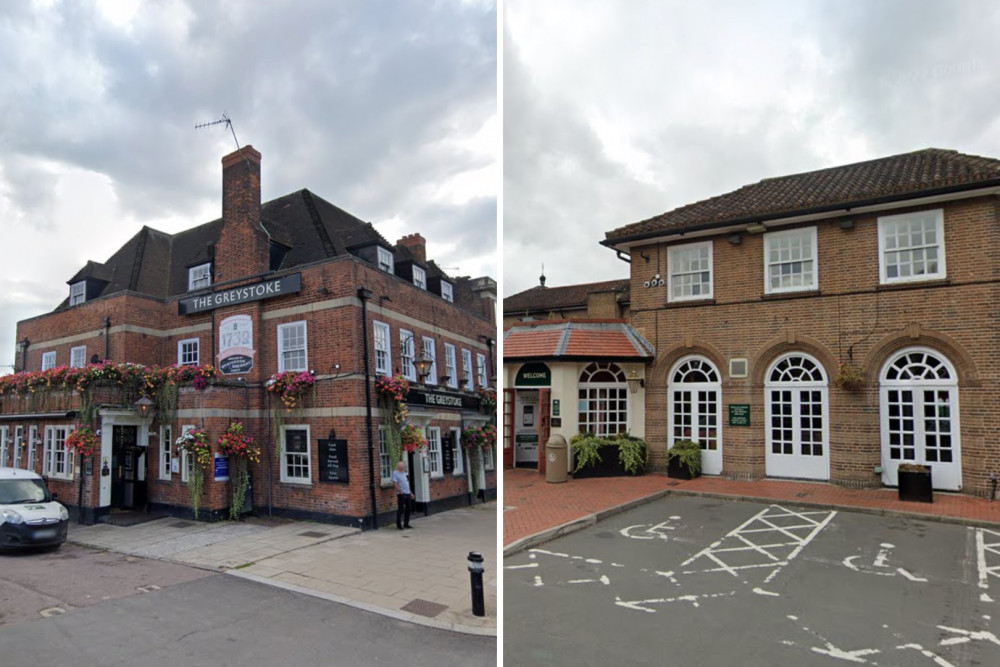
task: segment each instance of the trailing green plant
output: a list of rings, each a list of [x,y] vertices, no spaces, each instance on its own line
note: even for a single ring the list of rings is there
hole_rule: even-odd
[[[677,459],[681,465],[687,468],[693,476],[701,473],[701,448],[699,444],[689,439],[676,441],[668,450],[667,455],[668,462],[672,460]]]
[[[576,463],[573,472],[578,472],[586,468],[595,466],[602,461],[599,450],[602,445],[607,444],[606,440],[590,433],[579,433],[571,438],[570,443],[570,447]]]
[[[230,511],[230,519],[234,520],[239,519],[244,505],[249,482],[248,464],[259,462],[261,453],[260,448],[255,445],[253,438],[245,433],[242,424],[239,420],[233,420],[225,433],[218,438],[218,451],[229,458],[231,496]]]
[[[627,473],[631,475],[637,475],[644,471],[647,461],[647,453],[648,449],[644,440],[636,438],[624,433],[617,436],[611,443],[618,445],[619,462]]]
[[[204,429],[193,429],[181,435],[175,442],[177,449],[186,451],[190,460],[188,486],[194,517],[198,518],[201,498],[204,486],[205,471],[212,461],[213,457],[210,443],[207,433]]]

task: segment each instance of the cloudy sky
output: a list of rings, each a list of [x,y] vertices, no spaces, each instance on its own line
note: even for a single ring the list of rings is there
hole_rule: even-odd
[[[713,2],[558,0],[505,0],[503,11],[503,295],[509,295],[537,285],[542,262],[550,286],[628,277],[628,266],[599,244],[606,231],[767,178],[933,147],[1000,158],[1000,4],[988,1],[850,1]]]
[[[67,281],[88,260],[103,261],[144,225],[171,233],[218,218],[221,212],[221,157],[235,150],[233,136],[221,126],[195,130],[194,125],[230,115],[240,145],[251,144],[262,153],[262,196],[265,201],[305,187],[368,222],[392,242],[407,233],[421,232],[428,241],[428,255],[454,275],[497,275],[496,222],[500,130],[497,111],[497,10],[492,0],[297,0],[279,3],[212,0],[19,0],[0,2],[0,229],[5,250],[0,272],[0,373],[8,372],[14,360],[15,322],[52,310],[68,293]]]

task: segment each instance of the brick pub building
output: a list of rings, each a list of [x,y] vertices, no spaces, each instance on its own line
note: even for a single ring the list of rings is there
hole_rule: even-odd
[[[463,450],[458,433],[496,421],[488,404],[480,404],[494,376],[496,282],[490,278],[449,277],[426,256],[424,238],[415,233],[389,244],[374,228],[305,189],[261,204],[260,154],[249,145],[223,158],[222,218],[171,236],[145,227],[102,264],[90,262],[69,280],[69,298],[50,313],[17,324],[19,378],[48,369],[127,362],[152,366],[217,366],[207,387],[181,383],[173,410],[156,409],[144,417],[139,388],[98,382],[89,393],[100,450],[87,466],[65,449],[65,439],[88,411],[81,393],[71,387],[57,392],[43,386],[4,392],[0,414],[0,465],[30,468],[49,477],[51,488],[88,523],[121,509],[160,511],[182,516],[191,514],[189,456],[175,448],[174,439],[191,428],[204,428],[213,443],[237,419],[262,448],[261,462],[251,465],[253,510],[263,513],[367,526],[387,520],[395,508],[388,429],[393,428],[375,390],[375,377],[402,374],[410,380],[408,423],[417,427],[428,445],[406,456],[419,511],[446,509],[496,494],[496,476],[491,449]],[[200,517],[221,518],[230,504],[226,460],[214,460],[206,472]],[[288,410],[267,387],[268,380],[282,372],[310,372],[315,382],[297,410]]]
[[[852,487],[896,486],[898,467],[904,463],[927,464],[936,489],[986,495],[1000,469],[997,418],[1000,400],[996,363],[1000,342],[995,316],[1000,293],[1000,160],[935,149],[926,150],[795,175],[771,178],[613,230],[601,242],[630,264],[629,322],[656,350],[644,371],[644,436],[650,446],[652,469],[664,471],[667,448],[687,437],[701,443],[704,472],[735,478],[814,479]],[[611,383],[624,396],[625,378]],[[552,391],[551,400],[577,398]],[[617,417],[618,424],[632,423],[632,416]]]

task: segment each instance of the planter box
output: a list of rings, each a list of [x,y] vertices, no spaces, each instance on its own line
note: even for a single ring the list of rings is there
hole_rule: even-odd
[[[920,502],[933,503],[932,480],[932,476],[930,472],[926,473],[905,471],[901,470],[897,472],[898,482],[898,492],[900,501]]]
[[[690,480],[700,476],[700,472],[693,474],[687,466],[681,463],[679,458],[669,458],[667,466],[667,474],[669,478],[686,480]]]
[[[632,476],[626,471],[619,461],[619,454],[618,447],[614,445],[600,446],[599,453],[601,458],[601,462],[593,466],[572,473],[573,479],[605,477],[626,476]],[[640,475],[645,471],[640,471]]]

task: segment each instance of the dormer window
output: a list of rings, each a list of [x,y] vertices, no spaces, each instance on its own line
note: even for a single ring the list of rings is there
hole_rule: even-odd
[[[412,281],[415,286],[421,289],[426,289],[426,273],[424,269],[417,266],[412,266],[413,272]]]
[[[389,273],[394,273],[394,262],[392,253],[388,250],[378,246],[377,251],[378,265],[380,270]]]
[[[454,302],[453,293],[453,288],[451,284],[445,281],[441,281],[440,286],[441,291],[441,295],[443,299],[449,302]]]
[[[70,294],[69,305],[73,306],[84,303],[86,299],[86,285],[85,281],[81,281],[73,284],[70,287]]]
[[[211,263],[205,263],[200,265],[194,266],[189,268],[189,284],[188,291],[198,290],[207,287],[211,286]]]

